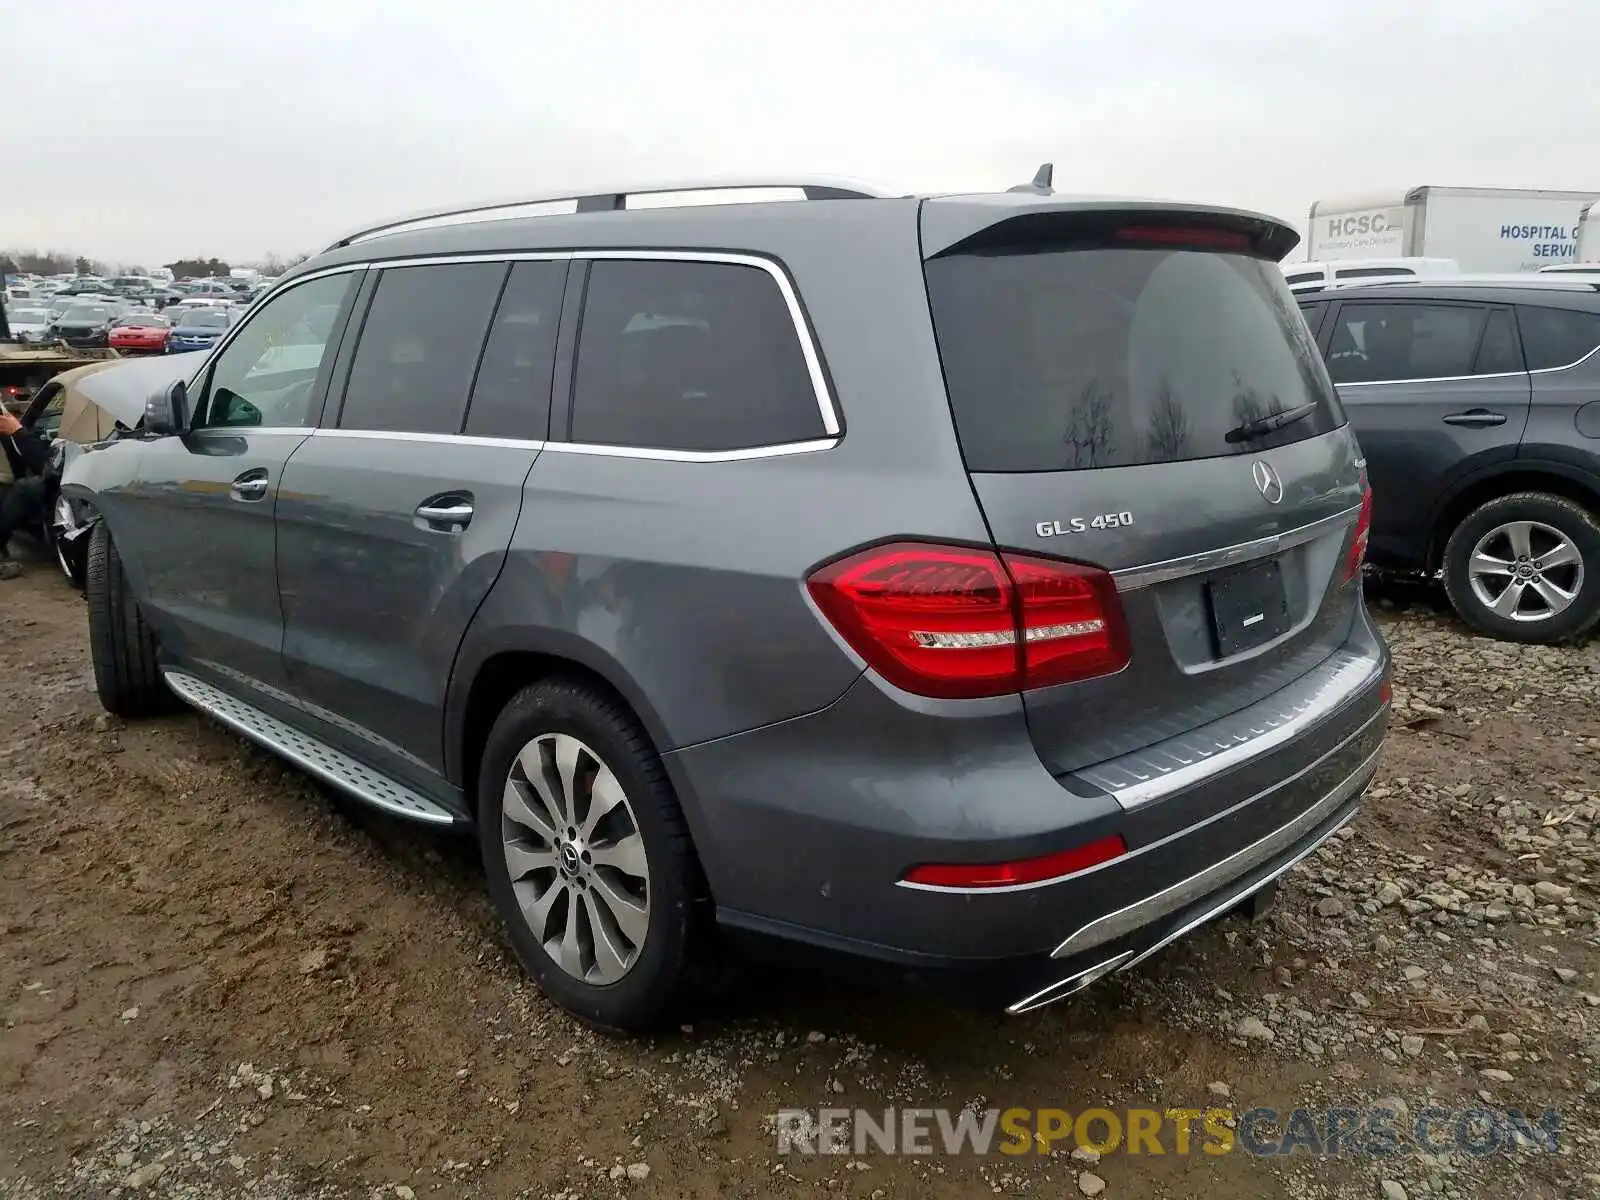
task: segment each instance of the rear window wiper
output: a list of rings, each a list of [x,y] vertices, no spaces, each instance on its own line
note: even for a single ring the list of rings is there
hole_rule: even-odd
[[[1314,402],[1245,422],[1225,433],[1225,440],[1231,444],[1258,439],[1302,420],[1316,412],[1319,406]]]

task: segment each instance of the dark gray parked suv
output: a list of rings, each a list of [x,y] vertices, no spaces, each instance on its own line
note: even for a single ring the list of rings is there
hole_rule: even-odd
[[[1467,276],[1336,288],[1301,301],[1368,462],[1375,500],[1370,559],[1378,568],[1440,576],[1457,612],[1478,630],[1511,641],[1554,642],[1580,635],[1600,620],[1600,351],[1600,284],[1577,277],[1533,274],[1519,278]]]
[[[1386,722],[1388,657],[1358,587],[1369,509],[1362,464],[1327,375],[1276,265],[1297,235],[1265,216],[1196,206],[1057,197],[1038,184],[1006,194],[928,198],[810,183],[788,201],[638,206],[625,191],[544,203],[539,209],[440,213],[353,234],[286,276],[184,382],[152,396],[141,432],[79,457],[64,487],[95,515],[87,577],[95,680],[107,708],[134,717],[183,700],[365,801],[419,821],[475,823],[493,896],[521,961],[555,1000],[594,1023],[636,1029],[679,1009],[717,947],[736,939],[842,953],[910,976],[976,980],[1019,1013],[1136,963],[1267,886],[1349,820],[1373,773]]]

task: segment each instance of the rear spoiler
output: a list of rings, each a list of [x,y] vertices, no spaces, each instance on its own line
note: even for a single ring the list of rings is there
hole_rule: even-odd
[[[920,227],[924,259],[950,254],[1032,248],[1055,243],[1115,243],[1117,231],[1139,229],[1148,234],[1194,232],[1194,245],[1204,246],[1209,239],[1218,250],[1227,242],[1237,241],[1237,251],[1278,262],[1301,242],[1296,229],[1275,218],[1249,211],[1170,202],[1096,198],[1047,198],[1019,191],[987,195],[947,197],[926,200],[921,204]],[[1159,238],[1133,238],[1148,246]]]

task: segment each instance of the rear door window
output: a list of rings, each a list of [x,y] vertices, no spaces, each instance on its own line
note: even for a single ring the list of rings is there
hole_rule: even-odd
[[[1516,327],[1510,309],[1497,309],[1490,312],[1477,353],[1474,372],[1478,375],[1502,374],[1520,372],[1523,368]]]
[[[1327,302],[1307,303],[1302,302],[1299,307],[1302,316],[1313,339],[1316,339],[1329,306]]]
[[[772,275],[751,265],[684,261],[600,260],[591,264],[577,350],[570,435],[575,443],[710,452],[803,442],[826,436],[820,410],[793,316]]]
[[[969,471],[1006,472],[1116,467],[1255,452],[1327,433],[1344,418],[1304,321],[1277,265],[1247,255],[1182,249],[1106,247],[946,255],[925,264],[929,297],[951,405]],[[1245,441],[1235,432],[1260,419],[1293,410],[1305,415],[1276,431]]]
[[[460,432],[471,386],[508,265],[504,261],[429,265],[386,269],[379,280],[353,358],[338,427],[377,431],[453,434]]]
[[[1340,307],[1329,343],[1328,368],[1335,382],[1392,382],[1471,376],[1487,310],[1476,306],[1394,302],[1390,303],[1345,303]]]
[[[1582,311],[1526,306],[1518,306],[1518,316],[1529,369],[1549,369],[1569,366],[1584,358],[1600,345],[1600,314]]]
[[[468,435],[539,440],[547,438],[555,345],[567,268],[566,262],[519,262],[514,264],[497,308],[473,390],[465,430]]]

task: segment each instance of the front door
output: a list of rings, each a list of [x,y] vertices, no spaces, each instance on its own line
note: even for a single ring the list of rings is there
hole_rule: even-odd
[[[278,517],[278,568],[285,623],[284,655],[296,700],[350,749],[381,769],[423,787],[443,771],[443,709],[455,654],[467,625],[501,571],[522,504],[524,483],[547,434],[555,338],[566,271],[564,261],[436,263],[385,269],[378,279],[350,363],[341,404],[330,398],[328,418],[287,465]]]
[[[147,444],[118,531],[130,558],[142,564],[148,594],[144,608],[168,655],[241,684],[274,690],[283,686],[282,615],[276,581],[274,520],[285,464],[307,438],[326,387],[326,368],[346,316],[357,274],[348,272],[315,278],[286,289],[259,308],[201,371],[190,390],[196,417],[188,434]]]
[[[1365,458],[1374,501],[1369,555],[1376,564],[1407,569],[1419,567],[1419,549],[1426,544],[1435,510],[1454,482],[1490,463],[1514,457],[1528,419],[1531,391],[1510,309],[1480,304],[1385,299],[1341,302],[1326,334],[1328,367]]]

